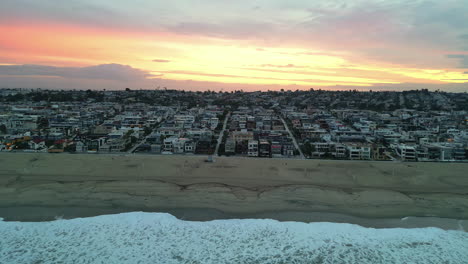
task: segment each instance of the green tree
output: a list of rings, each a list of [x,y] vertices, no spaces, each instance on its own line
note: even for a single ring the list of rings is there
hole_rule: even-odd
[[[133,130],[131,130],[127,131],[127,133],[122,137],[125,139],[129,138],[133,133]]]
[[[150,134],[153,130],[149,127],[145,127],[144,130],[144,134],[145,136]]]
[[[24,95],[20,93],[19,93],[12,95],[8,95],[6,98],[7,101],[12,102],[22,101],[24,99]]]
[[[69,144],[71,145],[67,145],[64,149],[65,152],[69,152],[72,153],[76,152],[76,145],[74,144]]]
[[[312,154],[315,150],[315,146],[309,142],[305,142],[307,143],[304,143],[303,148],[305,154],[309,156],[313,155]]]
[[[1,124],[0,127],[0,133],[5,134],[7,133],[7,129],[5,124]]]
[[[15,144],[17,149],[29,149],[29,145],[27,141],[24,141],[20,142],[16,144]]]
[[[48,128],[49,123],[47,118],[41,117],[37,119],[37,125],[38,129],[43,129]]]

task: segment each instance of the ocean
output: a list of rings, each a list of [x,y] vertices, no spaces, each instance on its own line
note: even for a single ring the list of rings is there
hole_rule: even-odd
[[[283,222],[267,219],[220,220],[201,222],[179,220],[170,214],[133,212],[128,213],[45,222],[12,222],[0,221],[0,263],[162,263],[166,264],[179,263],[362,263],[468,263],[468,232],[452,230],[447,231],[437,228],[416,228],[408,229],[398,228],[376,229],[341,223],[317,223]]]

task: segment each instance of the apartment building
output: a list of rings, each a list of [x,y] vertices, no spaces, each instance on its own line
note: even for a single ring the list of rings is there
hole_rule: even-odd
[[[258,157],[259,155],[259,142],[257,140],[253,140],[253,139],[248,141],[248,156],[251,157]]]
[[[356,143],[347,143],[346,146],[348,154],[348,158],[352,160],[367,160],[371,159],[371,148],[369,145]]]

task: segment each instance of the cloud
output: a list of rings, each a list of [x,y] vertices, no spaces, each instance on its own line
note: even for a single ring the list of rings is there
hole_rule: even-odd
[[[263,64],[259,66],[264,67],[281,68],[307,68],[304,66],[299,66],[292,64],[281,65],[271,64]]]
[[[267,78],[272,80],[271,84],[225,83],[210,81],[179,80],[163,79],[161,75],[151,75],[144,71],[133,68],[129,66],[114,64],[109,64],[81,68],[75,67],[58,67],[39,65],[0,65],[0,81],[1,87],[8,88],[31,88],[60,89],[106,89],[110,90],[117,89],[125,89],[125,87],[129,87],[133,89],[154,89],[159,86],[165,86],[172,89],[186,89],[203,90],[207,88],[217,90],[221,89],[232,90],[236,90],[241,88],[245,90],[292,89],[310,89],[311,85],[298,85],[294,84],[286,85],[281,85],[277,84],[276,80],[283,80],[280,78]],[[403,90],[427,88],[431,90],[435,90],[440,89],[449,92],[463,92],[468,90],[468,82],[464,83],[447,83],[437,84],[415,83],[387,84],[373,84],[369,86],[350,86],[344,85],[328,86],[320,86],[321,80],[306,80],[301,79],[295,81],[312,81],[318,83],[312,87],[317,88],[341,90],[357,89],[362,90],[395,90],[399,91]],[[194,75],[204,75],[216,77],[241,77],[245,78],[246,76],[219,74],[210,74],[186,71],[176,71],[172,72],[168,71],[163,73],[173,74]],[[261,77],[257,77],[249,75],[251,79],[264,79]],[[114,75],[121,75],[124,77],[116,78]]]
[[[329,80],[324,76],[317,75],[306,79],[302,78],[290,78],[270,77],[258,76],[250,74],[242,75],[222,74],[191,71],[185,71],[177,70],[175,71],[160,71],[167,74],[186,75],[199,76],[220,77],[237,78],[257,80],[270,80],[272,85],[277,81],[288,81],[292,83],[297,82],[302,82],[325,83],[332,83],[341,84],[345,83],[350,84],[350,83],[361,84],[367,83],[361,78],[345,77],[341,80]],[[374,80],[376,84],[380,81]]]
[[[466,55],[462,54],[448,54],[446,55],[449,59],[450,58],[462,59],[466,57]]]
[[[299,54],[299,55],[303,55],[318,56],[330,56],[334,57],[339,56],[341,55],[339,53],[325,52],[302,52],[300,53]]]
[[[145,79],[152,76],[149,72],[143,70],[132,68],[131,66],[118,64],[102,64],[100,65],[85,67],[59,67],[40,65],[0,65],[0,75],[9,76],[38,76],[59,77],[66,78],[89,79],[98,79],[122,81],[131,81]]]
[[[40,29],[45,31],[49,30],[46,25],[73,25],[77,28],[108,29],[112,32],[139,34],[156,36],[163,41],[183,41],[185,45],[196,45],[205,41],[220,41],[227,45],[257,47],[257,51],[274,48],[296,48],[324,51],[302,55],[318,55],[352,57],[351,63],[368,62],[378,65],[396,64],[402,66],[437,69],[453,68],[456,59],[461,61],[462,67],[467,67],[467,58],[448,58],[444,54],[450,52],[456,54],[463,50],[468,50],[468,25],[466,0],[428,1],[422,0],[410,1],[398,0],[392,1],[374,0],[362,1],[358,0],[346,1],[344,5],[342,0],[314,1],[261,0],[247,5],[241,1],[230,1],[208,0],[194,4],[192,0],[169,1],[140,1],[136,4],[125,1],[96,0],[65,1],[45,0],[41,1],[29,0],[3,0],[0,12],[0,25],[19,23],[40,25]],[[29,63],[42,64],[44,60],[16,60],[11,63]],[[153,60],[158,63],[167,63],[162,54],[162,59]],[[108,58],[99,57],[99,61],[114,61]],[[294,61],[284,60],[279,62],[286,64]],[[40,54],[52,57],[58,57],[52,54]],[[163,39],[166,33],[171,39]]]
[[[170,62],[170,60],[162,59],[155,59],[151,61],[161,63],[166,63]]]
[[[335,6],[327,8],[320,6],[310,10],[310,16],[290,31],[295,32],[313,47],[325,50],[345,51],[359,57],[384,62],[409,66],[443,68],[450,67],[450,62],[442,57],[441,50],[448,50],[458,51],[468,47],[465,40],[459,37],[468,31],[468,21],[465,16],[468,11],[468,5],[460,0],[451,0],[442,2],[414,1],[350,1],[351,6],[343,8]]]
[[[468,55],[462,54],[449,54],[445,56],[450,59],[459,59],[460,61],[460,68],[468,68]]]
[[[176,25],[171,25],[164,27],[168,30],[176,34],[189,35],[200,35],[210,37],[244,40],[253,39],[262,39],[262,40],[271,38],[272,32],[276,32],[274,25],[268,22],[245,20],[239,17],[239,20],[235,19],[226,21],[206,22],[190,21],[177,23]]]
[[[246,67],[242,67],[244,68],[240,68],[240,69],[252,71],[256,71],[274,73],[288,73],[297,74],[316,75],[326,75],[326,73],[333,73],[333,75],[336,75],[336,73],[330,70],[331,71],[321,70],[313,70],[299,71],[292,69],[293,70],[287,69],[288,70],[278,69],[264,68]]]

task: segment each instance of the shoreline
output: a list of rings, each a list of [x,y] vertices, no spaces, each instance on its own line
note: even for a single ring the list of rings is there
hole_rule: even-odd
[[[3,221],[10,222],[47,222],[62,219],[70,219],[94,217],[104,215],[112,215],[124,213],[138,212],[157,213],[167,213],[172,215],[181,220],[190,221],[203,222],[217,220],[246,219],[269,219],[276,220],[280,222],[293,222],[314,223],[321,222],[353,224],[368,228],[384,229],[391,228],[425,228],[430,227],[439,228],[445,230],[454,230],[468,232],[468,220],[464,220],[434,217],[413,217],[409,216],[401,219],[391,218],[365,218],[336,213],[287,211],[277,212],[268,212],[248,214],[227,214],[218,210],[206,208],[189,208],[163,209],[156,211],[135,210],[123,208],[117,209],[84,207],[86,208],[48,207],[17,207],[13,208],[0,208],[2,214]]]
[[[306,222],[310,219],[324,219],[331,222],[354,217],[365,219],[401,219],[408,216],[420,217],[431,216],[455,221],[468,219],[468,179],[465,175],[468,170],[468,163],[404,163],[369,161],[305,160],[291,159],[259,159],[226,157],[217,157],[213,163],[205,162],[207,156],[94,155],[83,154],[63,155],[46,155],[31,153],[26,154],[16,153],[12,155],[0,155],[0,217],[10,216],[13,209],[18,208],[17,213],[25,218],[30,211],[21,212],[20,208],[66,208],[91,212],[97,210],[92,215],[119,211],[173,212],[180,217],[190,213],[190,218],[217,219],[224,215],[245,218],[271,218]],[[323,218],[327,214],[339,214],[332,216]]]

